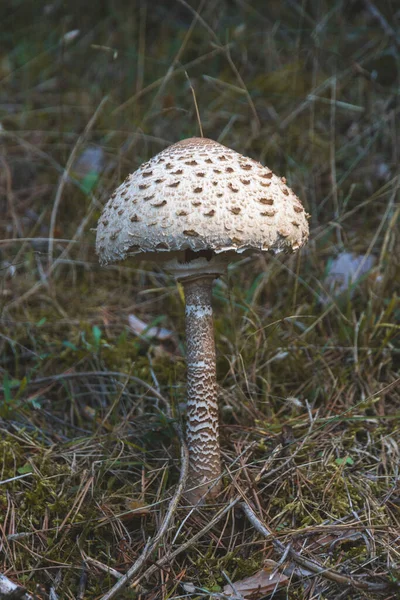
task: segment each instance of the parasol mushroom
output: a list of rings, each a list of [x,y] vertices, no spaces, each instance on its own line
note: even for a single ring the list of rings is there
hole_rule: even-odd
[[[186,307],[187,368],[187,435],[189,450],[189,473],[187,499],[193,502],[199,501],[208,491],[212,497],[219,491],[221,470],[218,425],[215,349],[211,298],[213,280],[225,273],[229,262],[255,251],[278,253],[282,251],[292,252],[300,248],[308,239],[307,216],[299,199],[286,184],[286,180],[273,174],[270,169],[212,140],[204,138],[189,138],[181,141],[165,149],[143,165],[126,179],[113,194],[104,209],[98,223],[96,249],[102,265],[133,257],[158,262],[184,286]]]

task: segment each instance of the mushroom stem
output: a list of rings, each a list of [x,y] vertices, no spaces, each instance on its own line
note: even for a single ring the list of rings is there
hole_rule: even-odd
[[[186,303],[187,376],[187,436],[189,452],[189,463],[188,490],[185,495],[188,501],[194,503],[200,500],[207,491],[211,484],[215,482],[210,493],[211,497],[215,496],[220,488],[220,481],[214,482],[221,474],[216,376],[216,360],[214,336],[212,306],[212,283],[215,276],[210,274],[193,279],[183,280]]]

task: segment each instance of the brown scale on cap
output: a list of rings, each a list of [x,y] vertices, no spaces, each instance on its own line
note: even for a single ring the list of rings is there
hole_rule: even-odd
[[[289,236],[290,234],[289,228],[285,227],[281,227],[278,232],[281,236],[285,237],[285,238]]]

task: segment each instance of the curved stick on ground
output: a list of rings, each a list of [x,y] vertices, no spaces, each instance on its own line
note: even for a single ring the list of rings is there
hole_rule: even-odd
[[[166,514],[160,528],[154,538],[148,541],[142,553],[139,557],[126,573],[116,583],[106,594],[102,596],[101,600],[110,600],[118,595],[132,580],[140,571],[146,562],[159,545],[167,532],[184,490],[186,486],[188,471],[189,456],[187,447],[182,434],[181,430],[177,425],[177,431],[181,444],[181,466],[179,482],[174,495],[171,500]]]
[[[139,585],[142,579],[147,579],[165,565],[170,565],[172,560],[180,554],[193,546],[209,531],[236,505],[237,505],[242,498],[238,496],[227,505],[221,509],[209,523],[197,533],[175,550],[166,554],[154,564],[149,567],[137,580],[133,581],[130,587],[135,588]]]
[[[318,575],[338,584],[369,592],[387,592],[391,590],[400,589],[399,585],[388,581],[379,583],[343,574],[328,568],[314,560],[305,558],[291,547],[288,547],[274,537],[273,533],[268,529],[256,515],[252,508],[246,502],[241,502],[240,506],[246,516],[255,529],[264,537],[271,540],[274,547],[279,553],[287,553],[297,564]]]

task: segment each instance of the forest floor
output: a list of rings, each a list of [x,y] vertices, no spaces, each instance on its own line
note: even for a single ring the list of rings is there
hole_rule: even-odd
[[[400,6],[394,2],[307,0],[107,1],[99,3],[2,1],[0,13],[0,575],[28,590],[22,597],[100,600],[147,549],[166,516],[180,476],[181,443],[175,425],[184,422],[185,400],[184,302],[181,286],[153,264],[134,261],[101,269],[94,251],[96,222],[106,201],[125,176],[171,143],[199,133],[194,94],[205,135],[261,162],[288,181],[310,214],[310,242],[296,255],[279,258],[254,256],[234,263],[213,288],[224,488],[213,503],[190,509],[183,500],[175,509],[165,533],[120,597],[150,600],[173,598],[332,599],[398,598],[400,581],[400,209],[399,194],[400,124]],[[141,336],[134,317],[146,325]]]

